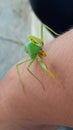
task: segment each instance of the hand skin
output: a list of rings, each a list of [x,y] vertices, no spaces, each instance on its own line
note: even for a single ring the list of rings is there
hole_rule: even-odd
[[[44,47],[47,52],[47,56],[46,58],[42,58],[45,63],[49,69],[50,70],[55,74],[56,78],[54,79],[51,78],[44,72],[36,60],[31,67],[32,72],[36,74],[42,82],[44,84],[45,90],[43,90],[42,86],[26,69],[27,63],[20,66],[21,77],[24,85],[24,92],[18,77],[16,70],[16,65],[12,67],[0,83],[0,124],[1,130],[4,130],[4,128],[7,128],[7,130],[22,130],[28,126],[29,124],[29,128],[26,129],[28,130],[30,127],[30,130],[31,130],[30,126],[34,127],[36,126],[40,126],[38,130],[40,130],[42,125],[59,125],[73,127],[73,29],[60,36],[48,44],[47,43]]]

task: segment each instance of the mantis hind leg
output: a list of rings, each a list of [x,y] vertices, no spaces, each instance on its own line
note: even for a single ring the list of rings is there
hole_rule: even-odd
[[[55,35],[57,36],[61,35],[59,34],[52,29],[46,25],[42,23],[41,24],[41,39],[43,40],[44,35],[43,37],[44,31],[44,26],[46,28]]]
[[[32,59],[26,59],[22,61],[17,63],[16,68],[19,80],[24,90],[24,88],[22,81],[21,76],[19,69],[19,66],[31,60]]]
[[[31,60],[27,67],[28,72],[36,79],[39,81],[43,88],[45,90],[44,86],[42,82],[40,80],[30,69],[30,67],[34,61],[35,60]]]
[[[59,34],[52,29],[48,26],[44,24],[42,25],[55,35],[57,36],[61,35]]]
[[[43,41],[43,33],[44,35],[43,28],[43,24],[41,22],[41,38]]]

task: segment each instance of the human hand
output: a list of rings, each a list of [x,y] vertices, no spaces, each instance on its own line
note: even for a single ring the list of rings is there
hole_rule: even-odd
[[[40,79],[44,85],[45,87],[45,91],[43,91],[43,89],[40,83],[31,75],[29,73],[26,69],[27,63],[20,66],[21,78],[23,82],[24,86],[24,92],[23,90],[20,81],[19,81],[16,69],[16,65],[11,68],[11,69],[0,83],[0,96],[1,102],[0,111],[0,115],[1,125],[4,124],[7,126],[12,127],[10,126],[16,127],[20,129],[19,125],[20,126],[24,127],[30,125],[38,125],[45,124],[62,125],[71,126],[73,127],[73,101],[72,90],[73,92],[73,75],[72,67],[73,63],[73,47],[72,49],[73,41],[72,37],[73,35],[73,29],[65,34],[64,34],[50,43],[44,46],[47,52],[47,57],[43,59],[46,64],[51,71],[56,75],[56,79],[52,79],[44,72],[36,61],[32,65],[31,69]],[[8,130],[12,130],[11,128]]]

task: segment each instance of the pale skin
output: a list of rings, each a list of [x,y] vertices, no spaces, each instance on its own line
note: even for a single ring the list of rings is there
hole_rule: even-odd
[[[31,69],[40,79],[44,85],[45,87],[45,91],[43,90],[41,85],[26,69],[27,63],[20,66],[21,77],[23,81],[24,87],[24,93],[20,82],[19,81],[18,76],[16,70],[16,65],[12,67],[0,83],[0,129],[3,130],[22,130],[27,128],[27,130],[33,130],[31,129],[40,130],[47,130],[49,124],[52,125],[59,125],[73,127],[73,29],[60,36],[48,44],[47,43],[44,47],[47,52],[47,57],[42,59],[44,62],[52,72],[56,75],[56,79],[53,79],[47,75],[36,61],[32,64]]]

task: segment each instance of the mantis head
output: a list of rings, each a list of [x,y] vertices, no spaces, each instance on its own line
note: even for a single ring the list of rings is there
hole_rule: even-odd
[[[42,39],[39,38],[32,35],[29,35],[28,37],[30,41],[34,44],[37,44],[35,45],[41,47],[41,48],[38,54],[40,56],[44,56],[45,57],[47,55],[45,50],[43,48],[44,43]]]
[[[40,47],[42,47],[44,43],[42,39],[39,38],[32,35],[29,35],[28,37],[30,41],[34,44],[35,44]]]

